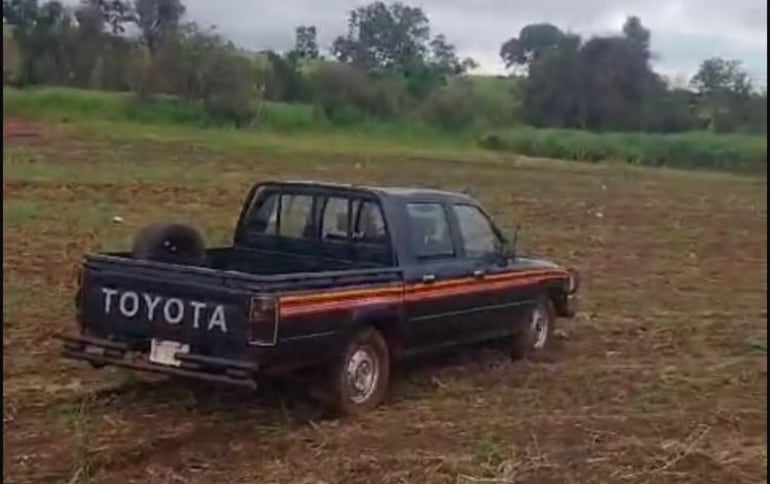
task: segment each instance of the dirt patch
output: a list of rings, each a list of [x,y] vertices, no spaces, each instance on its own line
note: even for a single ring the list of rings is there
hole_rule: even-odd
[[[46,128],[43,123],[19,118],[8,119],[3,118],[3,141],[22,140],[39,140],[43,138],[46,133]]]

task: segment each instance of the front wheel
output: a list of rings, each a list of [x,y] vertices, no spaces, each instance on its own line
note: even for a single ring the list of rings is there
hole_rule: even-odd
[[[373,328],[368,328],[356,334],[348,343],[342,356],[332,367],[329,399],[334,409],[343,414],[359,414],[373,409],[379,405],[385,397],[389,383],[390,375],[390,366],[389,351],[386,343],[381,334]]]
[[[553,334],[555,327],[556,317],[554,307],[552,302],[547,296],[543,296],[538,299],[533,307],[528,313],[525,320],[516,331],[513,338],[513,342],[511,351],[513,359],[518,359],[535,357],[542,354],[552,346]]]

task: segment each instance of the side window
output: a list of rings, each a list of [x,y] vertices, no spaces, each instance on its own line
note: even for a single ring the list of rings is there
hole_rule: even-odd
[[[313,197],[308,195],[303,195],[283,194],[281,197],[281,210],[278,230],[278,234],[283,237],[295,238],[312,237],[312,233],[308,232],[312,229],[312,217]]]
[[[379,205],[375,202],[367,201],[361,204],[358,213],[356,229],[356,239],[364,243],[381,244],[387,244],[388,240],[383,216]]]
[[[470,257],[480,257],[497,251],[499,240],[486,216],[476,207],[469,205],[456,205],[453,207],[456,215],[465,250],[466,255]]]
[[[312,218],[313,197],[306,195],[297,195],[272,193],[259,200],[259,204],[252,207],[246,217],[245,224],[248,230],[263,234],[293,238],[302,238],[313,237],[312,231]]]
[[[410,229],[412,236],[412,245],[416,255],[421,258],[450,257],[454,256],[454,248],[452,243],[445,212],[442,205],[434,203],[408,203],[407,207]]]
[[[267,196],[261,201],[260,205],[256,206],[251,209],[252,212],[247,215],[246,222],[246,226],[251,230],[268,235],[277,235],[277,215],[279,195],[274,193]]]
[[[326,201],[321,219],[321,236],[322,240],[346,240],[348,236],[349,219],[348,214],[349,199],[340,197],[329,197]]]

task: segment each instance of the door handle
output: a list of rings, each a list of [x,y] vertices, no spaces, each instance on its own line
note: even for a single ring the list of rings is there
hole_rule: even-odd
[[[435,281],[436,280],[436,276],[432,274],[422,275],[422,282],[427,283],[431,283]]]
[[[473,277],[479,279],[483,278],[485,274],[483,270],[474,270],[473,273]]]

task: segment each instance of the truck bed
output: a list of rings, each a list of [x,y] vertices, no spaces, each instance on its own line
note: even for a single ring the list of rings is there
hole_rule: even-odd
[[[151,338],[166,339],[190,344],[195,353],[203,355],[226,354],[235,355],[248,353],[250,342],[268,346],[275,345],[278,339],[291,340],[294,328],[278,328],[278,322],[266,324],[260,334],[255,334],[249,316],[254,299],[288,293],[313,292],[350,287],[363,287],[401,280],[401,271],[395,268],[352,268],[344,270],[322,270],[276,274],[259,274],[228,270],[228,250],[212,249],[209,267],[186,266],[132,259],[126,253],[101,254],[86,256],[83,267],[81,291],[78,295],[79,318],[92,336],[112,338],[145,349]],[[319,334],[325,329],[319,326]]]
[[[237,247],[220,247],[206,250],[205,265],[196,267],[228,271],[233,270],[244,273],[258,275],[282,275],[295,273],[300,274],[325,271],[335,271],[355,269],[379,268],[386,267],[373,261],[349,260],[338,258],[322,257],[312,254],[304,254],[290,253],[260,249],[248,249]],[[130,252],[113,252],[101,254],[101,255],[122,259],[132,259]]]

